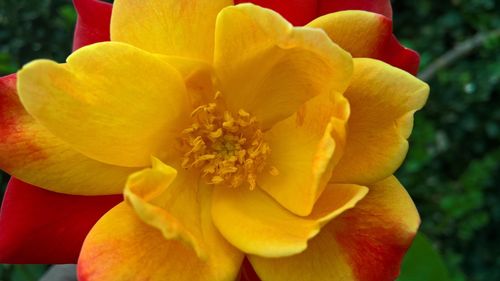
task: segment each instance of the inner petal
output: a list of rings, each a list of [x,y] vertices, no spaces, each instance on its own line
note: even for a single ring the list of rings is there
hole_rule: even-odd
[[[312,28],[294,27],[274,11],[249,4],[225,7],[218,15],[216,24],[214,58],[214,68],[224,100],[228,108],[235,112],[241,108],[256,116],[264,129],[268,129],[278,122],[287,118],[295,113],[303,103],[320,94],[343,93],[349,84],[353,68],[351,56],[330,40],[323,30]]]
[[[255,189],[257,176],[266,169],[270,173],[275,175],[279,173],[274,167],[265,167],[266,160],[271,152],[269,145],[264,141],[263,132],[256,118],[241,108],[236,114],[225,109],[216,101],[198,107],[191,113],[192,125],[184,130],[180,139],[181,149],[184,153],[181,164],[184,169],[199,169],[207,183],[217,185],[222,184],[232,187],[247,186],[251,189]],[[216,96],[220,96],[219,92]]]

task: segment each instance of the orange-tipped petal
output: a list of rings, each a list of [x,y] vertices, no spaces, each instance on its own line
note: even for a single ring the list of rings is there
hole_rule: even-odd
[[[192,249],[178,240],[167,240],[158,229],[152,227],[140,220],[129,205],[122,203],[111,210],[98,221],[85,240],[78,262],[78,280],[83,281],[113,281],[138,280],[161,281],[232,281],[236,278],[243,257],[241,253],[228,249],[222,240],[223,245],[212,241],[213,250],[207,259],[200,259]]]
[[[394,66],[407,71],[415,76],[419,67],[420,59],[418,53],[401,45],[393,34],[392,29],[392,20],[381,15],[364,11],[344,11],[323,16],[309,23],[308,26],[320,28],[326,31],[332,41],[339,45],[354,57],[363,57],[372,58],[384,61]]]
[[[178,132],[184,128],[189,117],[186,89],[182,76],[172,65],[165,61],[163,57],[151,54],[127,44],[112,42],[102,42],[79,49],[68,58],[66,64],[58,64],[52,61],[40,60],[29,63],[18,73],[18,89],[20,98],[26,110],[50,131],[86,156],[108,164],[132,167],[143,167],[149,165],[151,154],[166,160],[176,153],[174,147],[177,143]]]
[[[310,241],[307,250],[300,254],[285,258],[269,259],[250,255],[249,259],[262,281],[306,281],[329,280],[364,281],[394,281],[399,274],[400,264],[416,233],[420,222],[417,210],[408,194],[394,176],[384,180],[369,186],[370,190],[367,196],[353,208],[334,219],[322,229],[320,234]]]
[[[135,169],[105,164],[89,158],[71,148],[68,144],[57,138],[26,112],[19,100],[16,88],[16,75],[11,75],[0,78],[0,168],[10,174],[17,177],[26,182],[55,192],[79,195],[95,195],[120,194],[127,178]]]

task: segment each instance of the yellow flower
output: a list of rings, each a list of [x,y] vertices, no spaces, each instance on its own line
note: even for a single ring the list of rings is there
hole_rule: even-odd
[[[19,97],[27,112],[37,121],[32,129],[41,143],[49,146],[50,160],[41,156],[49,167],[42,174],[29,165],[11,173],[25,180],[57,192],[85,195],[124,194],[125,201],[108,212],[94,227],[84,243],[79,262],[80,280],[235,280],[245,254],[262,280],[362,280],[356,272],[360,258],[352,258],[352,254],[376,255],[378,243],[394,243],[402,254],[419,226],[419,217],[411,200],[392,174],[401,163],[407,150],[414,112],[424,105],[428,91],[427,85],[405,72],[374,59],[354,58],[327,36],[339,28],[330,24],[335,17],[324,16],[305,27],[293,27],[277,13],[249,4],[233,6],[231,1],[200,0],[196,1],[115,0],[111,26],[111,42],[98,43],[78,50],[62,64],[46,60],[30,62],[18,74]],[[355,21],[366,17],[366,12],[350,12],[341,14]],[[62,165],[76,165],[71,174],[60,174]],[[373,238],[372,232],[386,234],[387,238]],[[350,240],[347,233],[356,233],[357,238]]]

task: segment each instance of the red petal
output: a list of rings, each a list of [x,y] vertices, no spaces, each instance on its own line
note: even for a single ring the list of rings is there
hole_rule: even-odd
[[[242,264],[240,272],[240,277],[239,281],[261,281],[261,280],[258,276],[250,263],[247,258],[245,258]]]
[[[388,63],[394,66],[404,70],[414,75],[418,73],[420,61],[420,57],[418,53],[411,49],[407,48],[400,44],[400,43],[394,35],[391,35],[390,39],[386,40],[385,48],[383,52],[381,52],[379,59]]]
[[[363,10],[381,14],[387,17],[392,18],[392,9],[391,5],[390,0],[319,0],[318,3],[318,16],[319,16],[339,11],[348,10]]]
[[[88,197],[84,196],[65,195],[44,190],[12,178],[8,185],[0,212],[0,263],[42,263],[46,264],[67,263],[76,263],[84,238],[99,218],[122,200],[122,195]]]
[[[250,2],[260,6],[268,8],[273,10],[279,13],[294,25],[298,26],[305,25],[316,17],[317,13],[317,0],[289,0],[285,1],[281,0],[235,0],[234,3],[238,4],[246,2]]]
[[[99,42],[110,40],[110,24],[112,8],[112,5],[108,3],[96,0],[73,0],[76,9],[78,14],[78,18],[75,30],[73,45],[73,51],[84,46]]]

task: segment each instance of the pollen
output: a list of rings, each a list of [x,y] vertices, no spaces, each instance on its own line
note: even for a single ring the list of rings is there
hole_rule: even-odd
[[[275,167],[266,167],[266,160],[271,152],[269,145],[265,142],[263,134],[255,117],[243,110],[233,113],[226,110],[221,110],[215,102],[199,106],[190,114],[193,122],[191,126],[182,131],[181,144],[184,154],[182,161],[182,167],[186,169],[199,169],[207,183],[216,185],[223,184],[233,188],[246,185],[251,189],[255,188],[258,175],[266,169],[272,176],[280,173]]]

